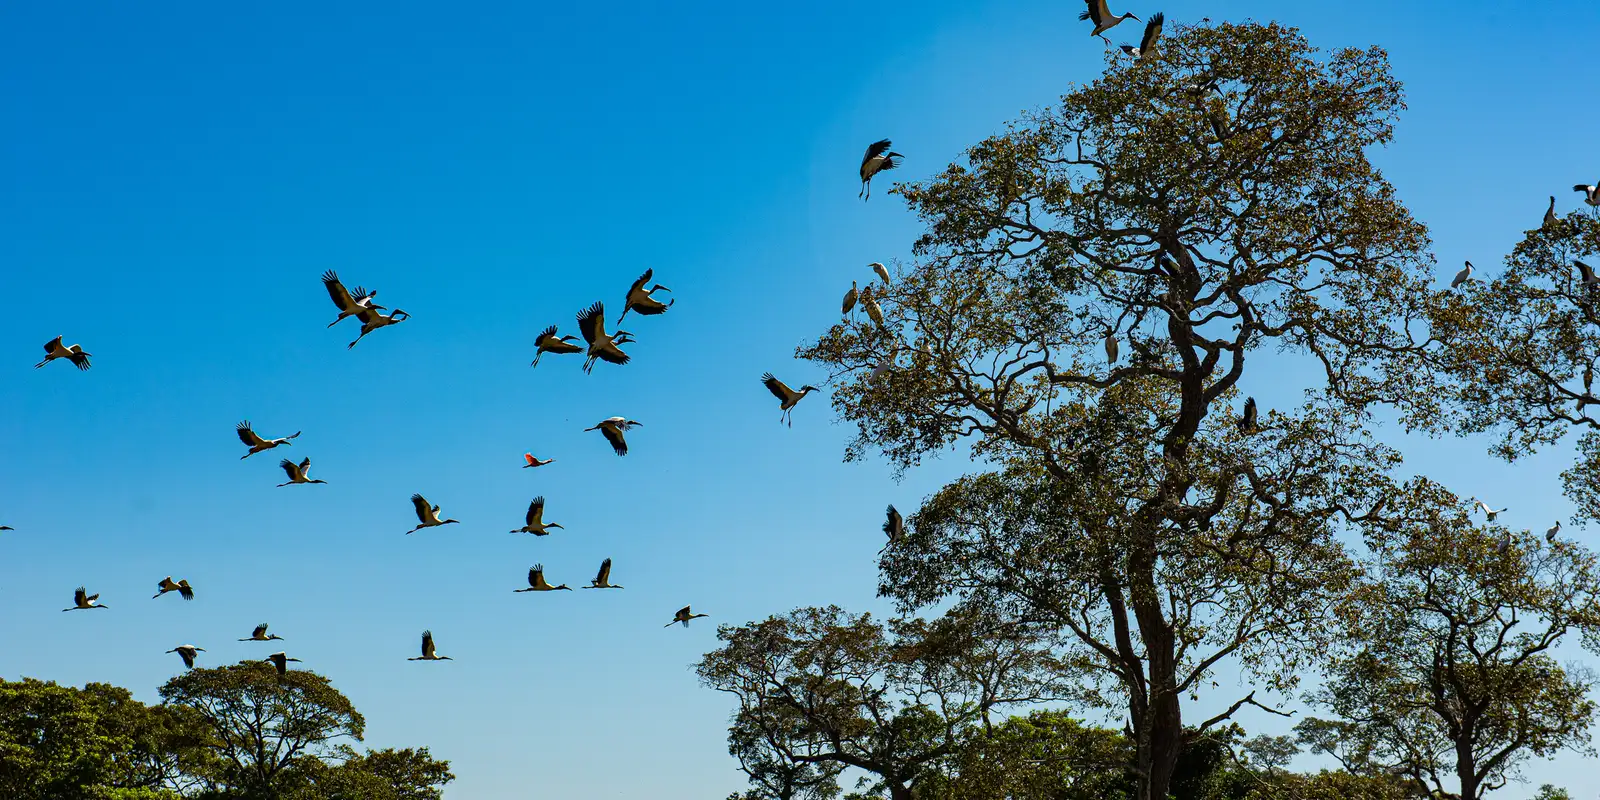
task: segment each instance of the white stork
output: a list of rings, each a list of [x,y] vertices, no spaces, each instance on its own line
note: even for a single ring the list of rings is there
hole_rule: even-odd
[[[619,349],[618,345],[633,341],[630,333],[619,329],[615,334],[608,334],[605,329],[603,302],[597,302],[578,314],[577,321],[584,339],[588,344],[586,360],[583,367],[585,373],[590,373],[596,360],[602,360],[612,364],[623,365],[629,363],[630,357]]]
[[[1465,267],[1457,273],[1452,281],[1451,288],[1456,289],[1468,282],[1471,278],[1475,269],[1470,261],[1465,261]]]
[[[356,316],[363,310],[387,310],[382,306],[374,304],[376,292],[369,292],[358,286],[354,293],[349,292],[333,270],[329,270],[321,277],[333,302],[339,310],[337,318],[326,326],[330,328],[349,317]]]
[[[1509,509],[1507,507],[1495,510],[1480,500],[1473,498],[1476,507],[1484,513],[1488,522],[1494,522],[1499,514],[1503,513]]]
[[[424,528],[441,526],[447,524],[458,524],[459,520],[451,519],[440,519],[438,513],[441,508],[437,505],[430,506],[427,500],[421,494],[414,494],[410,497],[420,524],[405,533],[409,534]]]
[[[514,590],[514,592],[541,592],[561,590],[572,590],[565,584],[553,586],[547,583],[544,577],[542,564],[537,564],[530,568],[528,575],[529,588]]]
[[[1542,227],[1547,230],[1557,225],[1559,221],[1559,219],[1555,211],[1556,199],[1554,196],[1549,196],[1549,204],[1543,218],[1543,222]]]
[[[536,367],[543,354],[548,352],[560,355],[582,352],[584,348],[574,342],[579,341],[578,337],[571,335],[557,336],[557,326],[551,325],[535,337],[536,356],[531,365]]]
[[[599,569],[597,576],[592,580],[590,585],[582,588],[609,589],[623,589],[623,586],[612,584],[608,581],[612,565],[612,558],[606,558],[602,563]]]
[[[421,648],[421,656],[407,659],[409,661],[423,661],[454,660],[449,657],[437,655],[433,636],[430,630],[425,630],[422,635]]]
[[[353,348],[363,337],[376,330],[407,320],[410,315],[406,312],[397,308],[386,316],[374,309],[363,309],[357,313],[357,318],[363,323],[358,337],[347,345],[347,349]]]
[[[1574,185],[1573,190],[1583,194],[1585,203],[1594,208],[1600,208],[1600,182],[1595,185]]]
[[[200,648],[191,644],[184,644],[165,652],[168,653],[177,653],[185,664],[186,668],[193,669],[195,665],[196,654],[200,652],[205,652],[204,648]]]
[[[275,634],[268,635],[268,623],[262,623],[255,627],[250,637],[239,639],[240,642],[249,641],[262,641],[281,640],[284,638]]]
[[[844,296],[842,301],[841,310],[842,315],[849,315],[855,307],[860,293],[859,292],[856,281],[852,280],[851,287]]]
[[[1087,9],[1079,15],[1079,20],[1091,20],[1094,24],[1092,35],[1102,38],[1108,49],[1111,45],[1110,40],[1103,34],[1124,20],[1130,18],[1136,21],[1141,21],[1136,15],[1129,13],[1118,15],[1111,15],[1106,0],[1086,0]]]
[[[886,267],[880,262],[873,262],[868,265],[882,281],[887,287],[891,282],[891,277]]]
[[[236,431],[240,440],[249,447],[249,451],[241,457],[241,461],[251,455],[283,445],[292,445],[291,440],[301,435],[302,431],[298,431],[289,436],[275,439],[265,439],[254,432],[249,421],[245,420],[236,425]]]
[[[697,614],[691,613],[691,606],[685,606],[676,612],[672,621],[666,624],[664,627],[670,627],[674,624],[680,624],[687,628],[691,619],[710,616],[706,614]]]
[[[525,463],[523,468],[536,468],[553,463],[554,459],[549,459],[541,460],[535,457],[530,452],[524,454]]]
[[[1238,423],[1240,432],[1247,435],[1255,432],[1258,420],[1258,413],[1256,401],[1253,397],[1247,397],[1242,416]]]
[[[629,311],[633,311],[641,315],[658,315],[663,313],[674,303],[675,299],[663,304],[651,296],[658,290],[672,292],[669,288],[657,283],[646,290],[645,285],[651,281],[653,276],[653,269],[648,269],[631,286],[626,296],[624,309],[616,323],[619,327]]]
[[[815,391],[819,391],[815,386],[805,385],[798,391],[792,389],[775,377],[771,372],[762,374],[761,381],[771,393],[780,400],[780,423],[786,422],[792,428],[792,409],[808,394]]]
[[[44,345],[45,359],[35,365],[37,369],[52,361],[61,358],[67,358],[81,370],[87,370],[91,367],[90,360],[91,354],[84,351],[79,343],[64,347],[62,343],[63,336],[58,336]]]
[[[511,530],[512,533],[530,533],[537,536],[549,535],[549,528],[565,529],[562,525],[554,523],[546,523],[542,520],[545,504],[545,498],[541,495],[532,500],[525,516],[525,526],[518,529]]]
[[[866,150],[859,170],[862,186],[858,196],[870,200],[870,184],[873,177],[883,171],[894,169],[899,165],[899,159],[903,158],[902,154],[890,151],[891,142],[888,138],[872,143]]]
[[[156,599],[170,592],[178,592],[185,601],[194,599],[194,591],[186,579],[174,582],[171,576],[165,576],[158,584],[158,593],[151,598]]]
[[[97,609],[104,609],[109,607],[96,602],[100,594],[88,595],[85,587],[81,586],[74,591],[74,606],[61,610],[63,611]]]
[[[893,504],[889,504],[886,511],[886,520],[883,526],[883,530],[888,540],[889,545],[897,544],[904,538],[904,519]]]
[[[285,675],[287,671],[287,662],[301,662],[301,659],[287,657],[286,652],[279,652],[270,655],[263,660],[273,664],[279,676]]]
[[[603,420],[595,426],[584,430],[585,432],[599,430],[611,445],[618,456],[624,456],[628,454],[628,448],[625,438],[625,432],[643,424],[620,416],[615,416]]]
[[[1147,23],[1140,44],[1136,47],[1129,45],[1124,45],[1119,49],[1139,60],[1158,55],[1157,43],[1161,35],[1165,14],[1157,12]],[[1101,6],[1104,7],[1104,0],[1101,0]]]
[[[281,460],[279,465],[285,472],[289,480],[276,486],[280,487],[287,486],[293,484],[326,484],[326,481],[318,479],[309,479],[308,474],[311,461],[308,456],[297,464],[288,459]]]

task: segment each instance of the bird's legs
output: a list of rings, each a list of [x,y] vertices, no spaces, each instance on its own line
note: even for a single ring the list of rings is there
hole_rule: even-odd
[[[1113,46],[1109,39],[1103,34],[1095,34],[1102,39],[1105,45],[1105,49],[1109,50]]]

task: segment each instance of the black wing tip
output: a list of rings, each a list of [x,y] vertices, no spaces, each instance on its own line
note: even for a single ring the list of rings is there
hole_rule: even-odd
[[[558,325],[551,325],[536,335],[536,340],[556,335]]]
[[[1155,12],[1147,23],[1147,26],[1161,26],[1164,22],[1164,12]]]
[[[326,283],[333,283],[340,282],[335,271],[330,269],[323,273],[322,280]]]

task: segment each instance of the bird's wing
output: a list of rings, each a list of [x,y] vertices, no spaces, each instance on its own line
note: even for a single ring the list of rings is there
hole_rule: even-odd
[[[891,140],[887,139],[883,139],[873,143],[868,147],[862,161],[864,167],[872,159],[881,155],[891,147]]]
[[[628,450],[622,430],[611,426],[604,426],[599,429],[605,438],[611,443],[617,455],[624,456],[627,454]]]
[[[1582,281],[1586,283],[1591,283],[1595,281],[1595,274],[1593,268],[1581,261],[1574,260],[1574,265],[1579,269]]]
[[[612,564],[612,559],[606,558],[602,563],[594,583],[601,584],[607,584]]]
[[[349,311],[357,309],[357,305],[348,291],[339,279],[334,271],[330,270],[323,274],[323,281],[332,301],[342,311]]]
[[[887,508],[886,515],[886,521],[883,527],[883,531],[891,540],[898,537],[899,533],[903,528],[903,518],[894,505],[890,504]]]
[[[527,465],[531,466],[535,464],[535,459],[531,453],[525,453],[525,461]]]
[[[265,635],[269,626],[265,622],[255,627],[252,633],[252,638],[261,637]]]
[[[584,339],[592,345],[596,340],[605,336],[603,303],[597,302],[579,313],[576,319]]]
[[[422,495],[418,494],[413,494],[411,498],[416,514],[420,521],[426,521],[430,508],[428,503]]]
[[[1140,46],[1140,53],[1144,54],[1152,52],[1155,43],[1161,35],[1164,21],[1164,13],[1156,12],[1147,23]]]
[[[435,647],[433,637],[430,631],[424,631],[422,635],[422,643],[421,647],[424,657],[432,658],[435,653]]]
[[[536,336],[535,341],[537,347],[549,339],[555,337],[557,330],[557,326],[551,325],[542,331]]]
[[[302,460],[298,466],[302,473],[302,474],[306,474],[311,464],[311,458],[307,457]]]
[[[86,588],[80,586],[75,590],[74,597],[74,601],[75,605],[82,605],[87,598]]]
[[[630,287],[628,294],[631,303],[633,297],[636,292],[640,292],[644,287],[653,277],[653,267],[641,275]]]
[[[282,459],[279,465],[284,471],[291,481],[297,480],[299,474],[297,466],[293,462],[288,459]]]
[[[763,374],[761,379],[763,383],[773,395],[782,401],[786,403],[793,392],[782,382],[769,372]]]
[[[1086,0],[1087,9],[1079,15],[1079,20],[1092,20],[1097,28],[1110,13],[1107,7],[1105,0]]]
[[[679,619],[688,618],[691,614],[691,606],[686,606],[675,613],[675,618]]]
[[[539,524],[541,519],[545,503],[545,496],[538,496],[532,500],[526,514],[526,525],[533,526]]]
[[[54,353],[56,349],[60,347],[63,338],[62,336],[58,336],[43,345],[45,353],[48,354]]]
[[[529,577],[531,585],[537,587],[544,587],[549,585],[545,581],[543,574],[543,569],[542,564],[537,564],[531,569]]]
[[[249,421],[242,421],[236,427],[237,435],[243,443],[252,447],[256,447],[264,443],[264,440],[254,432]]]
[[[628,364],[631,360],[630,356],[612,344],[599,350],[596,355],[599,359],[611,364],[622,365]]]

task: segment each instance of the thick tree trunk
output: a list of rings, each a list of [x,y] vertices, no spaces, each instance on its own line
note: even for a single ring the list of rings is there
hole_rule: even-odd
[[[1166,800],[1183,737],[1181,707],[1176,685],[1177,669],[1174,634],[1164,615],[1155,579],[1154,542],[1147,548],[1141,548],[1130,557],[1131,604],[1145,651],[1148,672],[1143,729],[1139,738],[1141,774],[1140,800]]]
[[[1460,738],[1456,745],[1457,755],[1456,771],[1460,787],[1460,800],[1478,800],[1481,789],[1477,774],[1475,757],[1471,747],[1475,736],[1470,723],[1463,730]]]

